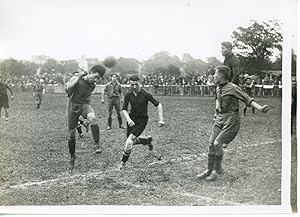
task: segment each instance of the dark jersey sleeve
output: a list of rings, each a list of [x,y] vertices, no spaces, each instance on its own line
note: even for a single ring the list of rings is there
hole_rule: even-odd
[[[126,110],[127,111],[129,103],[129,93],[126,93],[124,97],[124,102],[122,108],[122,110]]]
[[[159,104],[159,102],[151,95],[153,94],[147,93],[148,99],[154,106],[158,106]]]

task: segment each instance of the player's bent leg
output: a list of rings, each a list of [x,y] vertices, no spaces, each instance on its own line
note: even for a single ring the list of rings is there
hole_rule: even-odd
[[[9,117],[8,108],[4,107],[5,115],[5,120],[8,121],[9,121]]]
[[[129,158],[133,148],[134,141],[136,140],[136,136],[135,136],[132,134],[130,134],[127,139],[125,143],[125,146],[123,152],[122,158],[120,164],[118,165],[118,169],[121,170],[125,165]]]
[[[215,149],[215,153],[216,155],[215,160],[215,164],[214,168],[218,174],[223,174],[222,162],[223,158],[224,151],[223,150],[223,146],[224,144],[217,141],[214,142]]]
[[[100,153],[104,150],[103,149],[100,145],[100,131],[99,127],[97,123],[96,116],[94,112],[91,112],[87,114],[87,118],[91,126],[92,135],[94,142],[95,153]]]
[[[137,137],[134,142],[134,145],[142,144],[143,145],[147,145],[150,151],[152,151],[154,146],[153,147],[152,140],[153,142],[153,137],[151,136],[146,137],[148,138]]]
[[[210,143],[209,146],[208,160],[207,169],[203,172],[197,175],[197,178],[202,179],[206,178],[207,177],[211,174],[214,169],[215,159],[215,154],[214,147],[213,143]]]
[[[72,170],[74,168],[76,156],[75,155],[75,146],[76,142],[75,137],[75,129],[71,129],[70,131],[69,129],[69,137],[68,142],[69,152],[71,157],[70,162],[70,169]]]
[[[119,124],[119,128],[124,129],[126,128],[122,125],[122,118],[120,112],[120,99],[117,99],[116,102],[115,107],[117,114],[117,116]]]
[[[112,117],[113,103],[112,99],[108,99],[108,125],[107,130],[110,130],[112,125]]]
[[[210,175],[205,178],[206,181],[215,181],[217,178],[218,177],[217,174],[221,173],[222,170],[221,165],[222,160],[223,156],[223,153],[222,144],[215,140],[213,144],[215,156],[214,159],[214,164],[210,167],[213,168],[213,169],[210,174]]]

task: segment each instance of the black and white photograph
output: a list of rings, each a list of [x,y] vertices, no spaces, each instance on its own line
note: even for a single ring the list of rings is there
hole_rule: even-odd
[[[172,0],[84,0],[0,0],[0,214],[92,214],[115,215],[131,214],[160,215],[293,213],[297,211],[297,82],[296,76],[297,54],[297,0]]]

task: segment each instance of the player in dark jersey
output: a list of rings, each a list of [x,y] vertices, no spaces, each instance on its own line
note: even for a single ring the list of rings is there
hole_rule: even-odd
[[[124,99],[124,103],[122,108],[122,112],[127,122],[127,138],[124,149],[122,158],[120,164],[118,165],[118,169],[122,169],[125,165],[128,160],[131,153],[134,145],[140,144],[147,145],[150,151],[153,150],[152,137],[144,138],[139,137],[142,133],[147,125],[148,119],[148,103],[149,101],[158,108],[158,113],[159,119],[158,123],[160,127],[164,126],[163,115],[163,109],[161,104],[148,92],[141,88],[139,81],[140,81],[139,77],[134,75],[129,78],[131,89],[125,94]],[[127,110],[130,103],[131,110],[128,114]]]
[[[5,113],[5,120],[8,121],[9,121],[9,112],[8,114],[9,103],[7,91],[7,88],[10,92],[11,94],[11,98],[13,101],[14,97],[12,89],[7,85],[7,84],[4,79],[3,79],[0,74],[0,119],[1,117],[1,111],[3,106]]]
[[[251,78],[249,77],[248,76],[245,80],[244,85],[243,83],[244,90],[248,96],[249,95],[251,97],[253,97],[253,82]],[[244,116],[246,116],[247,109],[248,105],[246,104],[243,111],[244,112]],[[252,114],[255,114],[255,108],[252,107]]]
[[[39,109],[42,101],[43,88],[44,88],[42,83],[40,79],[38,78],[37,78],[35,83],[34,84],[33,88],[33,92],[35,100],[36,105],[36,109]]]
[[[233,46],[231,42],[222,42],[221,45],[221,52],[225,59],[223,64],[231,69],[230,78],[229,76],[229,81],[238,85],[239,85],[239,81],[240,69],[241,68],[239,59],[232,53]]]
[[[229,82],[230,78],[230,68],[226,66],[220,66],[216,68],[214,76],[214,81],[217,86],[216,91],[216,113],[217,113],[211,134],[209,140],[208,167],[206,171],[196,176],[200,179],[204,179],[204,178],[208,181],[212,181],[217,179],[218,174],[222,174],[222,167],[221,165],[223,157],[223,148],[227,146],[236,136],[240,128],[239,105],[239,100],[241,100],[246,104],[264,113],[268,111],[268,105],[264,105],[262,106],[255,102],[254,99],[249,96],[237,85],[231,82]]]
[[[96,86],[95,81],[104,75],[106,70],[104,66],[100,65],[95,65],[90,69],[89,73],[82,71],[76,72],[70,80],[65,84],[65,89],[68,94],[69,100],[67,108],[67,114],[69,133],[69,141],[68,139],[69,152],[71,156],[70,163],[70,167],[71,171],[74,168],[76,156],[75,155],[75,134],[79,119],[80,115],[84,118],[88,120],[90,124],[95,148],[95,153],[102,153],[102,145],[100,145],[99,126],[98,126],[95,113],[93,109],[90,105],[91,95],[94,90]]]

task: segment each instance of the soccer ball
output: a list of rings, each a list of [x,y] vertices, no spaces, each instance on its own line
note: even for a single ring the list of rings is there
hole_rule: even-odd
[[[116,63],[116,61],[115,57],[111,56],[107,57],[106,57],[103,62],[104,65],[109,68],[113,67]]]

